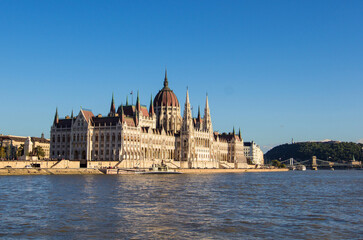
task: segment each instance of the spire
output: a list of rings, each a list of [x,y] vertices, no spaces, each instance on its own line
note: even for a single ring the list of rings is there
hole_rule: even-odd
[[[71,115],[71,119],[73,119],[74,118],[73,109],[72,110]]]
[[[235,129],[233,125],[233,136],[235,136]]]
[[[165,67],[165,73],[164,84],[164,88],[168,88],[168,81],[167,74],[167,70]]]
[[[239,131],[238,135],[240,139],[241,140],[242,140],[241,135],[241,129],[239,127]]]
[[[112,99],[111,103],[109,116],[114,116],[116,111],[115,106],[114,99],[114,95],[112,92]]]
[[[205,106],[204,117],[203,126],[205,131],[208,131],[212,133],[213,132],[212,125],[211,117],[210,113],[208,97],[208,94],[206,94],[206,102]]]
[[[120,115],[121,123],[125,122],[124,121],[124,115],[123,106],[121,103],[120,108]]]
[[[54,124],[58,124],[59,122],[58,109],[57,107],[56,110],[56,111],[54,119]]]
[[[129,105],[128,100],[128,94],[126,97],[126,106],[128,106]]]
[[[198,104],[198,117],[197,118],[200,123],[201,121],[201,116],[200,111],[200,107]]]
[[[141,110],[140,102],[139,97],[139,90],[137,93],[136,110],[140,112]]]
[[[154,114],[154,110],[153,101],[152,95],[151,93],[151,99],[150,101],[149,114],[151,118]]]
[[[209,105],[208,98],[208,94],[206,94],[206,100],[205,109],[209,111]]]
[[[188,88],[187,86],[186,99],[186,104],[189,104],[189,97]]]
[[[192,120],[191,110],[189,100],[189,96],[188,89],[187,87],[186,98],[185,104],[183,117],[182,130],[186,131],[191,130],[192,130],[193,127]]]

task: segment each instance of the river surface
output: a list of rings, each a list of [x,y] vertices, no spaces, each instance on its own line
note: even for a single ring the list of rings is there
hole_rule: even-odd
[[[169,175],[101,175],[43,176],[0,176],[0,238],[13,239],[192,239],[363,239],[363,171],[349,170],[321,171],[265,173],[191,174]]]

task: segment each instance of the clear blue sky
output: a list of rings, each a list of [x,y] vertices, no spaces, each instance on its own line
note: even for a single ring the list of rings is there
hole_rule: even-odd
[[[214,130],[222,132],[240,128],[245,141],[255,141],[266,149],[270,146],[288,142],[293,138],[298,141],[331,139],[356,142],[363,139],[363,1],[198,1],[10,1],[0,1],[0,82],[1,90],[0,133],[5,134],[39,136],[43,132],[48,136],[57,105],[62,118],[73,111],[78,113],[80,106],[92,109],[95,114],[107,114],[113,91],[117,105],[124,101],[130,91],[140,91],[141,102],[148,105],[151,94],[155,95],[162,86],[165,65],[168,70],[169,84],[179,98],[183,112],[186,89],[188,85],[195,116],[198,105],[204,108],[206,91],[208,92]]]

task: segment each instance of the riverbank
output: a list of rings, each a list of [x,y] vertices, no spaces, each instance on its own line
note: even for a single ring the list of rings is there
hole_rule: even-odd
[[[201,174],[220,173],[235,173],[254,172],[285,172],[290,170],[286,168],[281,168],[279,169],[177,169],[176,171],[188,174]]]
[[[8,169],[0,169],[0,176],[15,175],[86,175],[103,174],[102,172],[97,169],[76,168],[72,169],[59,169],[39,168],[40,169],[34,168],[28,168],[30,169],[21,168],[15,169],[17,168],[10,168]]]
[[[27,169],[23,168],[12,168],[6,169],[2,168],[4,169],[0,169],[0,176],[21,175],[95,175],[93,174],[99,175],[104,173],[97,169],[85,168],[59,169],[41,168],[31,168]],[[223,173],[234,173],[255,172],[284,172],[289,170],[287,169],[177,169],[178,172],[189,174],[200,174]]]

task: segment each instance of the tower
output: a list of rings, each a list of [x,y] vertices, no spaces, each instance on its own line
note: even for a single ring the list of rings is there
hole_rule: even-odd
[[[58,109],[57,107],[56,110],[56,111],[53,124],[56,125],[59,123]]]
[[[111,117],[115,116],[116,111],[115,107],[114,98],[114,94],[112,94],[112,98],[111,102],[110,111],[108,115],[109,116],[113,116]]]
[[[139,96],[139,90],[137,93],[136,109],[136,111],[140,112],[141,110],[141,108]]]
[[[168,77],[167,74],[167,70],[165,70],[164,84],[163,82],[164,87],[159,91],[155,97],[153,102],[156,119],[156,127],[165,129],[166,131],[170,131],[176,134],[180,129],[181,124],[182,120],[180,113],[180,106],[177,98],[173,91],[169,87]]]
[[[206,95],[206,100],[204,116],[203,126],[205,131],[209,131],[209,132],[213,133],[213,129],[212,124],[210,112],[208,99],[208,95]]]
[[[180,133],[181,139],[181,154],[180,159],[183,161],[188,161],[188,167],[192,166],[191,160],[193,159],[193,149],[192,151],[193,143],[193,138],[192,140],[194,128],[192,120],[192,115],[190,106],[188,88],[186,94],[186,99],[184,109],[182,124]]]
[[[189,97],[188,88],[186,94],[186,99],[184,109],[182,125],[181,131],[183,132],[187,132],[193,130],[192,117],[191,109],[190,106]]]
[[[149,116],[152,117],[153,117],[154,113],[155,114],[154,110],[153,101],[152,94],[151,96],[149,110]]]

